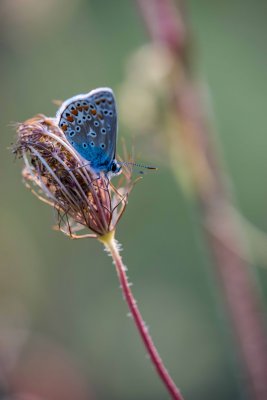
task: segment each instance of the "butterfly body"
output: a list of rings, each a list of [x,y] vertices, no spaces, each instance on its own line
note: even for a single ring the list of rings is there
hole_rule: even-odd
[[[75,96],[65,101],[61,106],[57,113],[56,119],[58,125],[63,132],[67,140],[82,158],[86,160],[95,173],[103,172],[107,175],[118,174],[121,168],[115,158],[117,133],[117,117],[116,104],[113,92],[110,88],[98,88],[87,93]]]

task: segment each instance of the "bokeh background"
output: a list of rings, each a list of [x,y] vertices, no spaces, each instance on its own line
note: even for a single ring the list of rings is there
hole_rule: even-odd
[[[100,86],[110,86],[118,94],[125,78],[127,61],[138,48],[149,41],[133,0],[2,0],[0,4],[0,84],[1,90],[0,185],[0,391],[32,393],[40,400],[82,399],[137,400],[160,400],[169,398],[151,366],[131,320],[127,316],[127,310],[119,289],[116,274],[110,260],[96,241],[72,241],[50,228],[54,223],[54,212],[30,194],[21,183],[20,161],[16,161],[8,148],[15,139],[13,123],[24,120],[40,112],[50,116],[55,115],[54,99],[64,99]],[[142,137],[131,138],[127,128],[121,128],[119,135],[134,141],[138,160],[161,166],[158,172],[145,175],[132,193],[127,210],[118,228],[118,239],[122,242],[124,260],[129,269],[130,280],[134,283],[133,290],[159,350],[169,370],[188,400],[243,399],[242,383],[235,354],[235,348],[210,259],[205,244],[197,210],[177,185],[166,159],[151,146],[142,147]],[[208,82],[221,146],[239,207],[244,217],[263,232],[267,230],[267,131],[266,112],[267,84],[266,73],[267,1],[238,0],[221,2],[189,0],[188,10],[195,41],[195,56],[199,71]],[[267,298],[267,263],[264,234],[260,251],[254,251],[254,273],[259,281],[265,302]]]

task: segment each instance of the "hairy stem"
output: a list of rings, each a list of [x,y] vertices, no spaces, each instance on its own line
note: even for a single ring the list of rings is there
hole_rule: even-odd
[[[101,241],[109,252],[114,262],[123,294],[134,321],[145,347],[156,370],[160,378],[171,396],[172,399],[178,400],[182,400],[183,398],[179,390],[176,386],[169,373],[163,363],[148,331],[147,327],[139,310],[137,304],[130,287],[126,273],[126,268],[119,253],[118,246],[113,233],[111,233],[99,239]]]

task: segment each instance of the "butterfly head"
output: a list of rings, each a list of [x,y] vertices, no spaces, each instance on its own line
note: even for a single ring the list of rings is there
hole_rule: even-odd
[[[122,167],[121,166],[116,160],[115,158],[111,163],[109,171],[109,174],[112,176],[119,175],[121,172]]]

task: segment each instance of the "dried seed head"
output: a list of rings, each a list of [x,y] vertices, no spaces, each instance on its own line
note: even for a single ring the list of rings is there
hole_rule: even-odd
[[[87,164],[75,151],[66,140],[64,135],[53,120],[42,115],[37,116],[18,125],[17,130],[18,138],[13,150],[16,155],[24,160],[24,167],[22,173],[26,185],[41,200],[55,208],[58,214],[58,229],[72,238],[89,237],[101,237],[115,230],[117,224],[125,209],[129,194],[134,184],[131,178],[131,167],[126,165],[123,169],[116,188],[104,174],[97,177]],[[78,230],[88,227],[94,234],[80,236],[75,234]]]

